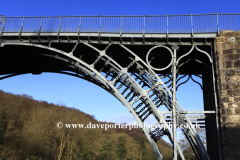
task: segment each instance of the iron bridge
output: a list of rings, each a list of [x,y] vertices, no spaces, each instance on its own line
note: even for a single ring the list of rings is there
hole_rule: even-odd
[[[97,85],[113,95],[128,109],[140,126],[151,116],[155,117],[156,124],[155,128],[142,128],[156,155],[159,160],[164,159],[156,143],[163,135],[167,135],[173,146],[173,158],[185,159],[183,154],[177,142],[176,133],[176,128],[180,126],[190,126],[180,128],[189,142],[197,158],[202,160],[221,159],[221,153],[218,126],[218,115],[215,92],[214,68],[214,39],[221,30],[239,30],[240,14],[216,14],[165,15],[149,16],[145,15],[139,16],[53,16],[27,17],[8,17],[0,16],[0,76],[0,80],[27,73],[38,74],[45,72],[51,72],[69,75],[84,79]],[[204,111],[191,112],[183,110],[176,98],[176,92],[180,85],[185,83],[190,79],[198,84],[203,91],[204,103]],[[197,121],[206,129],[207,141],[207,151],[196,130],[193,126]],[[202,84],[193,78],[198,77],[202,79]],[[163,112],[161,108],[166,108],[169,112]],[[205,115],[187,116],[193,114],[203,114]],[[173,128],[169,127],[168,123],[172,124]],[[187,78],[184,82],[180,80]],[[165,125],[166,129],[161,128]]]

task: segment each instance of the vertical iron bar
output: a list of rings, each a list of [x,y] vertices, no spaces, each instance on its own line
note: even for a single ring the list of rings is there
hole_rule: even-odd
[[[225,14],[221,17],[223,17],[223,21],[222,25],[223,27],[221,28],[226,28],[226,14]],[[225,23],[224,24],[224,22],[225,22]]]
[[[177,47],[175,44],[173,47],[174,51],[173,60],[173,82],[172,93],[173,97],[172,98],[173,106],[172,110],[173,122],[173,127],[172,125],[173,129],[173,160],[177,160],[177,143],[176,128],[176,53]]]
[[[98,35],[100,36],[101,32],[101,23],[102,15],[100,15],[99,19],[100,17],[100,26]]]
[[[167,38],[168,36],[168,13],[167,15]]]
[[[61,15],[59,28],[57,32],[57,35],[59,35],[60,29],[61,27],[62,15]]]
[[[26,16],[23,17],[22,26],[20,27],[23,27],[24,21],[24,17]]]
[[[24,17],[26,16],[23,16],[22,26],[21,27],[18,33],[20,35],[21,34],[24,22]]]
[[[80,17],[80,22],[78,31],[78,35],[79,37],[81,26],[81,14]]]
[[[64,32],[71,32],[73,28],[74,22],[74,20],[72,16],[66,17],[66,21],[65,19],[66,22],[65,23]]]
[[[143,35],[145,38],[145,13],[144,16],[144,26]]]
[[[121,28],[120,37],[122,35],[122,31],[123,23],[123,15],[122,15]]]
[[[239,27],[240,23],[239,25],[240,16],[240,12],[237,16],[237,25],[238,23],[237,27],[238,25],[237,30],[240,29],[240,25]]]
[[[219,30],[218,17],[218,12],[216,13],[217,15],[217,32],[219,36]]]
[[[34,22],[30,23],[32,22],[28,23],[25,23],[25,26],[24,26],[27,32],[28,31],[29,31]],[[29,18],[29,21],[31,21],[31,18]]]
[[[193,38],[193,23],[192,16],[192,12],[191,15],[191,24],[192,36]]]
[[[226,17],[226,27],[229,31],[229,16],[228,15],[230,14],[227,14]]]
[[[59,28],[61,28],[62,19],[62,15],[61,15]]]
[[[38,31],[38,35],[39,35],[41,31],[42,23],[43,16],[42,14],[40,26]]]
[[[236,15],[234,15],[235,20],[233,26],[235,26],[236,26]],[[235,30],[233,31],[236,31],[236,28],[234,27]],[[235,24],[235,25],[234,25],[234,24]]]
[[[100,28],[101,30],[101,26],[102,14],[100,16]]]
[[[6,15],[4,19],[3,27],[1,31],[1,34],[3,34],[6,22],[6,17],[7,19]]]
[[[232,20],[232,16],[228,16],[230,17],[230,30],[233,30],[233,26],[232,28],[233,24],[232,26],[233,21]]]

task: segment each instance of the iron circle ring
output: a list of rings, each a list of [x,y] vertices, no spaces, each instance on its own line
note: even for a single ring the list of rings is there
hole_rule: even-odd
[[[168,47],[164,46],[156,46],[152,48],[151,48],[148,52],[146,56],[146,61],[148,65],[149,66],[153,69],[159,71],[160,71],[164,70],[168,68],[172,65],[173,61],[173,53]],[[151,66],[148,60],[148,57],[151,51],[156,48],[158,48],[161,47],[168,49],[166,50],[169,50],[170,54],[171,52],[172,59],[168,66],[167,66],[163,68],[155,68]]]

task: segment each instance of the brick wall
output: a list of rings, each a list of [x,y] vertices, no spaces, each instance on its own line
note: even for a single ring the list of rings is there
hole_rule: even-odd
[[[240,31],[236,32],[230,31],[224,31],[219,33],[221,35],[215,38],[215,52],[216,74],[217,87],[218,105],[220,113],[220,124],[221,142],[222,154],[223,160],[240,160]],[[235,42],[232,42],[231,39],[233,37],[235,38]]]

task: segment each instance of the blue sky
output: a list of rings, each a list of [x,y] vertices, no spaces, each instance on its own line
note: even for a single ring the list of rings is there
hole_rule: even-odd
[[[27,15],[25,16],[58,15],[117,15],[141,15],[145,14],[149,15],[170,14],[188,14],[193,13],[193,14],[222,12],[223,13],[239,13],[239,0],[180,0],[100,0],[37,0],[1,0],[1,14],[8,16],[20,16]]]
[[[167,0],[150,0],[146,1],[140,0],[88,0],[22,0],[0,0],[1,8],[0,15],[9,16],[27,16],[74,15],[141,15],[145,14],[150,15],[175,14],[184,14],[217,13],[239,13],[239,0]],[[122,122],[133,123],[134,121],[127,109],[117,100],[104,90],[95,85],[77,78],[58,74],[44,73],[40,75],[30,75],[32,74],[18,76],[0,81],[0,89],[9,92],[16,94],[27,94],[38,100],[45,100],[52,103],[59,104],[64,104],[69,107],[73,107],[92,115],[95,115],[96,119],[103,121]],[[181,106],[186,110],[203,110],[203,106],[202,91],[198,85],[192,82],[190,82],[181,87],[177,93],[177,98]]]

